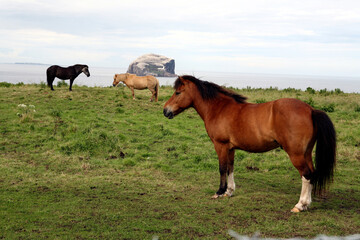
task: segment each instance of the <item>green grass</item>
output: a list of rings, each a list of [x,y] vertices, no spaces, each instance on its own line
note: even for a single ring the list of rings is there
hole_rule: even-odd
[[[338,161],[334,182],[326,195],[315,198],[309,211],[298,214],[290,214],[290,209],[298,202],[302,181],[283,150],[278,149],[262,154],[251,154],[237,150],[235,158],[235,178],[237,189],[233,198],[210,200],[219,185],[218,161],[214,148],[206,133],[203,122],[193,109],[189,109],[172,120],[166,119],[162,113],[163,105],[174,91],[169,87],[161,87],[158,104],[149,102],[150,91],[135,91],[136,101],[131,99],[129,90],[125,88],[93,88],[74,86],[73,92],[68,92],[68,86],[61,84],[53,92],[43,85],[12,85],[1,83],[0,90],[0,239],[150,239],[155,235],[162,239],[230,239],[229,228],[243,235],[251,235],[259,231],[262,237],[277,237],[281,238],[298,237],[310,238],[320,234],[340,236],[359,233],[360,225],[360,127],[359,94],[345,94],[340,90],[302,91],[295,89],[234,89],[247,97],[249,102],[262,102],[284,97],[298,98],[320,109],[327,110],[336,128],[338,139]]]

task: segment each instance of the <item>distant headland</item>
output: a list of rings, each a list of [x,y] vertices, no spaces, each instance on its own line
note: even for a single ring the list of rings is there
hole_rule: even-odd
[[[127,72],[133,74],[137,74],[135,75],[142,76],[151,75],[157,77],[173,77],[177,76],[175,73],[175,60],[167,57],[155,54],[146,54],[139,57],[129,65]]]

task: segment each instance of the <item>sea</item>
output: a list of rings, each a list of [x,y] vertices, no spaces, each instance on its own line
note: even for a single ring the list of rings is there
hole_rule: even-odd
[[[304,90],[310,87],[316,90],[326,89],[329,90],[339,89],[347,93],[360,93],[360,77],[322,76],[301,75],[279,74],[268,74],[248,73],[204,71],[184,70],[176,70],[176,74],[181,75],[192,75],[200,79],[212,82],[222,86],[238,88],[276,88],[280,89],[292,88]],[[6,82],[15,84],[21,82],[25,84],[38,84],[42,82],[46,83],[46,69],[50,66],[43,64],[0,64],[0,82]],[[80,74],[75,80],[73,84],[81,86],[83,85],[91,87],[107,87],[112,86],[114,73],[125,73],[128,68],[122,68],[94,67],[88,66],[91,75],[88,79],[84,74]],[[177,77],[158,77],[160,85],[172,86]],[[58,80],[56,79],[53,84],[56,85]]]

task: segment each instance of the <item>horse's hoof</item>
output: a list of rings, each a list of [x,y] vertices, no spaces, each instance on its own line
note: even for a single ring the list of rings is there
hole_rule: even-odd
[[[301,210],[295,207],[291,210],[291,212],[296,213],[301,212]]]
[[[214,194],[211,199],[216,199],[220,197],[220,195],[216,194]]]

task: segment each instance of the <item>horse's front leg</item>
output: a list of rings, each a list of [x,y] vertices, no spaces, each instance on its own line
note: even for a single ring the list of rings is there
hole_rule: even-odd
[[[70,84],[69,91],[72,91],[72,87],[74,80],[72,77],[70,80]]]
[[[214,199],[219,197],[220,196],[224,196],[224,194],[227,190],[227,185],[226,178],[228,170],[229,153],[229,149],[226,144],[219,143],[215,142],[214,144],[219,160],[220,183],[219,189],[218,190],[212,198]]]
[[[224,195],[225,196],[229,196],[230,198],[233,194],[235,190],[234,172],[234,158],[235,150],[231,149],[233,150],[230,150],[228,156],[227,173],[227,189]]]
[[[133,100],[135,100],[134,89],[133,87],[129,88],[131,89]]]

